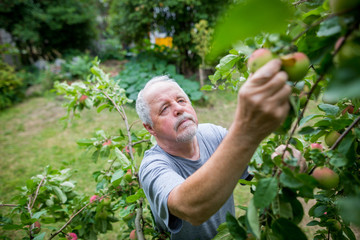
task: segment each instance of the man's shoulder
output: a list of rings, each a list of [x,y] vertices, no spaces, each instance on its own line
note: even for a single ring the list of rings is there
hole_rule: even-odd
[[[202,136],[206,138],[213,136],[222,138],[226,135],[227,131],[225,128],[214,124],[208,123],[198,124],[198,133]]]

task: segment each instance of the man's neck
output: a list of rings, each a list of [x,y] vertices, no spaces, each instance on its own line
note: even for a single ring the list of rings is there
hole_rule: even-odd
[[[200,157],[200,153],[198,141],[196,135],[192,140],[185,142],[179,142],[171,143],[167,142],[167,143],[158,142],[157,144],[166,152],[174,156],[180,157],[191,160],[198,160]]]

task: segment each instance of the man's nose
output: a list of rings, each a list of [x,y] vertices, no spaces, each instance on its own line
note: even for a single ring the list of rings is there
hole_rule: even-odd
[[[177,102],[174,106],[174,115],[177,116],[182,115],[184,111],[184,106],[183,106],[178,103]]]

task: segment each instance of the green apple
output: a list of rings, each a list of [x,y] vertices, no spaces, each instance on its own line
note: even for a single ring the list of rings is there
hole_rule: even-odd
[[[332,147],[333,145],[340,136],[341,134],[336,131],[332,131],[330,132],[327,134],[326,134],[325,138],[325,142],[328,147]]]
[[[310,61],[309,59],[304,53],[300,52],[296,52],[280,57],[280,58],[282,62],[282,69],[288,74],[289,80],[295,82],[301,80],[307,73],[310,65]]]
[[[254,51],[249,58],[248,63],[248,67],[250,71],[250,72],[254,73],[256,71],[268,62],[273,59],[274,59],[274,56],[270,50],[265,48],[261,48]]]
[[[326,167],[316,167],[312,174],[311,175],[317,180],[319,185],[318,186],[323,189],[331,189],[337,187],[339,183],[339,175],[332,170]]]

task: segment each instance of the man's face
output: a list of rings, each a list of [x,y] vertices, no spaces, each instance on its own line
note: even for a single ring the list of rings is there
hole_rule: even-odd
[[[196,113],[188,99],[181,89],[173,83],[169,82],[160,82],[153,85],[145,92],[144,97],[148,103],[150,110],[150,116],[153,122],[153,126],[145,126],[150,133],[155,136],[158,142],[162,141],[164,143],[171,141],[184,142],[191,140],[196,135],[198,121]]]

